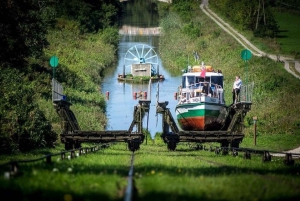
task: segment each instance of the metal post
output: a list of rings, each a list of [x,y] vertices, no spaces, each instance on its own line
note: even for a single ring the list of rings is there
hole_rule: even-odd
[[[246,71],[245,69],[246,73],[246,81],[245,83],[247,86],[248,82],[247,84],[248,78],[248,61],[246,59],[245,63],[246,61]]]
[[[255,117],[257,116],[253,117],[254,129],[254,145],[256,145],[256,134],[257,136],[256,132],[257,133],[256,129],[257,131],[256,126],[257,117]]]
[[[125,65],[123,65],[123,78],[125,78]]]

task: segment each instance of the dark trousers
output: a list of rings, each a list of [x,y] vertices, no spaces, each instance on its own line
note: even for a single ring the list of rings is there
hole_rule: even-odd
[[[233,104],[237,103],[235,102],[238,101],[238,98],[240,91],[241,90],[237,88],[232,91]]]

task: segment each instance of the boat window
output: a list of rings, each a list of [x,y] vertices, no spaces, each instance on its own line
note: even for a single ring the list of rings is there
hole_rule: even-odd
[[[196,83],[203,82],[204,82],[204,78],[202,77],[196,77]]]
[[[185,82],[186,84],[186,76],[182,76],[182,88],[185,88],[186,87]]]
[[[195,77],[193,76],[183,76],[182,79],[182,87],[184,88],[190,85],[195,83]]]
[[[189,86],[190,85],[191,85],[195,83],[195,77],[193,76],[187,76]]]
[[[223,89],[223,77],[219,76],[212,76],[211,79],[211,83],[214,83],[220,85]]]
[[[210,82],[210,77],[205,77],[205,82]]]
[[[201,77],[197,77],[196,78],[195,77],[196,83],[203,82],[210,82],[210,77],[204,77],[206,78]]]

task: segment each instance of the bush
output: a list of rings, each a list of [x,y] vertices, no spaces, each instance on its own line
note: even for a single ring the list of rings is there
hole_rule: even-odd
[[[57,137],[50,124],[46,119],[44,115],[40,110],[36,102],[35,89],[36,88],[32,82],[27,82],[25,76],[15,69],[7,69],[3,68],[0,77],[0,82],[1,86],[0,93],[1,96],[0,101],[0,143],[0,153],[10,153],[14,151],[28,151],[38,147],[51,147],[57,139]]]

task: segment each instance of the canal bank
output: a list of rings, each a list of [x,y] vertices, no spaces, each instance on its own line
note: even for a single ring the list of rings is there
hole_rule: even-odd
[[[181,76],[172,76],[164,67],[160,58],[159,47],[159,35],[153,33],[150,31],[157,31],[159,22],[158,19],[158,14],[153,4],[145,1],[135,1],[131,2],[126,2],[124,17],[120,26],[120,31],[124,31],[124,27],[126,27],[127,33],[134,33],[127,27],[134,27],[135,30],[139,30],[139,34],[121,34],[121,37],[118,48],[118,60],[117,65],[105,71],[105,76],[101,84],[102,94],[108,94],[106,102],[106,114],[108,121],[106,128],[106,130],[125,130],[129,128],[132,121],[134,108],[140,99],[145,98],[150,99],[151,101],[149,113],[149,117],[146,115],[144,119],[143,127],[149,130],[153,138],[156,132],[162,132],[162,118],[160,114],[156,114],[156,101],[158,100],[157,93],[159,88],[159,99],[162,101],[169,101],[168,107],[175,108],[177,101],[174,96],[178,89],[177,88],[181,80]],[[125,54],[131,47],[142,45],[153,47],[158,56],[157,66],[158,65],[160,74],[164,75],[165,79],[160,81],[151,83],[149,87],[149,82],[135,83],[125,82],[118,79],[118,75],[123,73],[123,69],[125,64]],[[138,94],[147,92],[147,97],[143,96],[136,96],[133,94]],[[175,110],[172,110],[173,115],[175,115]],[[148,10],[150,6],[152,9]]]

